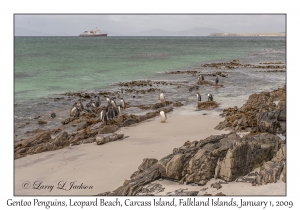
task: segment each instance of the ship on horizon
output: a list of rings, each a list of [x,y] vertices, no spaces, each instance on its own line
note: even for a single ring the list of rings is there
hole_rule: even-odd
[[[105,37],[108,35],[103,33],[98,29],[96,27],[96,30],[93,29],[88,31],[85,31],[78,36],[80,37]]]

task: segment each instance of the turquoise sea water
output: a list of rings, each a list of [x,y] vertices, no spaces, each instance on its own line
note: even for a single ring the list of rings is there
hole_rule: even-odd
[[[253,52],[265,49],[281,50],[285,48],[285,39],[281,38],[274,38],[240,37],[236,38],[214,37],[105,37],[91,38],[69,37],[16,37],[14,44],[14,82],[15,100],[26,99],[32,99],[46,96],[53,93],[62,93],[68,91],[86,90],[105,87],[114,82],[139,79],[146,79],[152,76],[158,72],[185,69],[198,64],[219,60],[224,60],[237,59],[241,57],[245,57]]]
[[[207,73],[219,71],[227,72],[228,77],[220,78],[220,83],[224,85],[221,89],[208,86],[200,86],[199,91],[205,101],[207,93],[211,93],[220,106],[216,111],[220,111],[230,106],[241,106],[247,99],[250,94],[262,91],[268,91],[283,86],[286,82],[286,73],[274,73],[256,72],[264,69],[247,68],[225,69],[217,69],[201,67],[201,64],[216,62],[228,62],[234,59],[239,61],[243,64],[251,64],[258,65],[263,62],[280,62],[286,65],[286,37],[105,37],[91,38],[69,37],[15,37],[14,44],[14,109],[15,139],[21,139],[24,132],[40,128],[35,117],[40,116],[49,122],[42,128],[56,128],[61,125],[61,120],[67,118],[72,105],[77,99],[59,95],[68,91],[78,91],[97,92],[105,90],[119,91],[121,87],[113,85],[113,83],[141,79],[183,81],[188,85],[196,84],[197,76],[182,74],[176,75],[163,73],[167,71],[196,69]],[[171,86],[154,86],[165,92],[167,100],[183,102],[185,106],[195,110],[196,91],[190,91],[183,86],[179,88]],[[144,94],[133,98],[133,94],[124,92],[123,98],[132,105],[157,103],[157,93]],[[138,113],[142,111],[136,108],[126,109],[127,113]],[[51,112],[55,112],[58,117],[48,121]],[[206,76],[205,80],[214,81],[215,77]],[[65,99],[56,101],[52,99],[59,96]],[[103,97],[101,103],[105,102]]]

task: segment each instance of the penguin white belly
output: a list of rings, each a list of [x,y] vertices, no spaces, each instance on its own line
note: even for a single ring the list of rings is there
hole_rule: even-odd
[[[165,114],[162,110],[160,113],[160,116],[161,122],[166,122],[167,119]]]

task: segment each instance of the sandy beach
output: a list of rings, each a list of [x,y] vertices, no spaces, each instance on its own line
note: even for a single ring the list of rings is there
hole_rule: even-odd
[[[144,158],[154,158],[159,159],[171,153],[174,148],[182,146],[187,140],[191,141],[203,139],[211,135],[217,135],[229,132],[215,130],[214,127],[224,119],[217,116],[203,115],[203,112],[195,112],[188,114],[183,114],[182,110],[179,108],[168,114],[168,119],[166,123],[160,123],[160,119],[157,117],[129,127],[123,127],[118,131],[124,133],[125,139],[101,145],[95,143],[84,144],[77,146],[71,146],[59,150],[46,152],[27,156],[14,161],[15,165],[14,178],[15,182],[14,189],[14,195],[94,195],[108,191],[112,191],[123,184],[125,180],[130,178],[131,174],[135,171],[142,162]]]

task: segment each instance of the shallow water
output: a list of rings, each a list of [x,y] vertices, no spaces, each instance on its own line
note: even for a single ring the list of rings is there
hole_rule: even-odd
[[[286,84],[286,73],[279,72],[275,73],[257,72],[266,69],[247,68],[225,69],[217,69],[205,67],[201,67],[201,64],[215,62],[228,62],[234,59],[238,60],[243,64],[251,64],[258,65],[262,62],[279,62],[286,63],[286,42],[285,37],[136,37],[80,38],[76,37],[15,37],[14,100],[15,141],[21,139],[24,132],[35,129],[56,128],[61,125],[61,120],[68,117],[70,109],[77,98],[60,94],[70,91],[84,91],[88,92],[111,91],[120,91],[122,87],[114,85],[114,83],[135,80],[169,81],[181,83],[181,88],[171,85],[153,85],[153,87],[164,91],[168,101],[180,101],[185,105],[183,113],[194,112],[196,105],[196,92],[202,94],[202,100],[207,100],[207,93],[211,93],[220,106],[213,111],[199,111],[203,113],[218,116],[222,109],[235,106],[242,106],[251,93],[273,90]],[[206,73],[225,71],[229,77],[219,77],[219,82],[224,87],[218,88],[211,86],[201,86],[198,91],[189,91],[186,85],[192,85],[196,83],[197,77],[190,74],[166,74],[165,71],[184,70],[192,70],[194,69]],[[137,94],[124,92],[121,96],[132,106],[139,104],[153,104],[158,102],[158,93]],[[126,110],[127,113],[143,114],[150,110],[141,110],[135,106]],[[43,125],[38,125],[37,115],[49,123]],[[215,77],[205,75],[205,80],[214,82]],[[57,118],[49,119],[51,112],[56,112]],[[105,98],[101,96],[101,103],[105,104]],[[136,89],[145,89],[150,87],[134,87]],[[63,97],[63,100],[53,100],[57,97]]]

